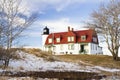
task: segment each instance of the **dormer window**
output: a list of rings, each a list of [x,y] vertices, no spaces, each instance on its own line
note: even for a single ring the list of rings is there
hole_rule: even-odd
[[[69,36],[68,38],[68,42],[73,42],[74,40],[74,36]]]
[[[56,42],[59,43],[60,42],[60,38],[56,38]]]
[[[52,38],[49,38],[48,41],[50,43],[52,43]]]
[[[84,36],[81,36],[81,41],[85,41],[86,39],[86,35],[82,35]]]

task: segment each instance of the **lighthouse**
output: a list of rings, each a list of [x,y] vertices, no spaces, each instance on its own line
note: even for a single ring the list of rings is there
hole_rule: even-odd
[[[45,52],[45,43],[47,38],[49,34],[49,28],[47,28],[47,26],[43,29],[42,38],[42,47],[44,48],[42,48]]]

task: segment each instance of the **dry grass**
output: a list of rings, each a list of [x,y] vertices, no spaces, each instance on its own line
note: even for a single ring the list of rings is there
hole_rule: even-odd
[[[82,61],[88,64],[95,65],[96,66],[100,66],[112,68],[116,68],[120,69],[120,61],[114,61],[111,56],[103,55],[90,55],[82,54],[84,55],[80,54],[82,55],[56,55],[56,57],[57,57],[63,61],[72,62],[78,62]]]
[[[49,61],[54,61],[58,60],[63,61],[77,63],[81,63],[81,61],[87,64],[84,65],[94,65],[92,66],[96,65],[94,66],[100,66],[112,68],[116,68],[120,69],[120,61],[114,61],[112,57],[113,56],[101,55],[90,55],[84,54],[74,55],[70,54],[72,55],[53,55],[49,52],[46,52],[39,49],[33,48],[26,48],[28,49],[24,48],[23,48],[18,49],[28,53],[33,54],[39,57],[41,57]]]
[[[27,53],[33,54],[39,57],[43,57],[51,55],[52,54],[47,52],[40,50],[42,49],[32,48],[23,48],[19,49]]]
[[[36,55],[37,57],[41,57],[48,61],[57,61],[57,60],[51,53],[51,52],[42,51],[42,50],[34,48],[21,48],[20,50],[24,51],[24,52]]]
[[[88,65],[104,66],[102,67],[116,68],[120,69],[120,61],[114,61],[112,57],[113,56],[101,55],[89,55],[85,54],[75,55],[55,55],[53,56],[50,52],[46,52],[39,49],[31,48],[33,49],[30,48],[26,49],[22,48],[24,49],[20,49],[26,52],[31,54],[35,54],[36,56],[44,58],[49,61],[53,61],[58,60],[65,61],[69,62],[80,63],[80,61],[82,61],[88,64],[85,65],[89,64]]]
[[[57,55],[55,56],[63,61],[69,62],[78,63],[84,66],[87,66],[85,65],[90,66],[99,66],[111,68],[116,68],[120,69],[120,61],[114,61],[112,57],[113,56],[101,55],[90,55],[83,54],[79,55]],[[101,71],[101,73],[106,75],[109,76],[120,76],[120,72],[110,73],[112,72]],[[110,79],[105,79],[108,80]]]

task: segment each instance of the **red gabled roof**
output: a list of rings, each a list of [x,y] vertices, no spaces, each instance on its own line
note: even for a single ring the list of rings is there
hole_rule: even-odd
[[[86,30],[72,31],[68,30],[68,32],[64,32],[54,33],[49,34],[46,40],[45,45],[56,44],[61,44],[74,43],[95,43],[98,44],[98,40],[96,32],[94,30],[88,29],[90,30]],[[68,37],[69,37],[72,36],[74,37],[74,41],[72,42],[68,42]],[[84,41],[81,40],[81,36],[86,36],[86,40]],[[51,43],[49,43],[49,38],[53,39],[53,42]],[[56,38],[60,38],[60,42],[56,42]],[[97,40],[97,42],[94,42],[93,39],[93,38],[94,36]]]

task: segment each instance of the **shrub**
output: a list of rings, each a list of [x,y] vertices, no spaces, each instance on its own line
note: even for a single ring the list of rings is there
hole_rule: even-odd
[[[4,68],[8,67],[10,59],[16,58],[15,51],[16,53],[17,49],[13,48],[10,49],[0,48],[0,60],[4,62],[3,66],[4,64]]]
[[[53,56],[49,56],[45,59],[52,62],[56,61],[55,57]]]

